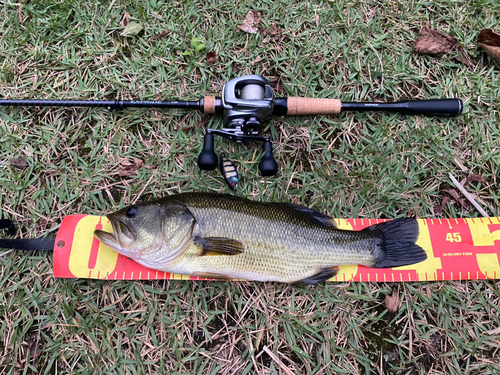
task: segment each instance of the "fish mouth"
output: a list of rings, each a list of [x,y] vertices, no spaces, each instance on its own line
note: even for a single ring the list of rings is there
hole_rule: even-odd
[[[96,229],[94,232],[94,236],[101,242],[113,248],[116,248],[116,246],[119,242],[116,237],[115,233],[111,233]]]
[[[95,237],[100,241],[112,248],[117,249],[123,249],[125,248],[135,241],[136,236],[134,231],[125,223],[123,221],[114,219],[111,215],[106,218],[108,218],[111,224],[113,229],[112,233],[96,229],[94,232]]]

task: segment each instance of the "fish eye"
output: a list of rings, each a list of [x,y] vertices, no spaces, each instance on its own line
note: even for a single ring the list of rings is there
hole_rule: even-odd
[[[133,206],[132,206],[128,208],[126,212],[126,216],[130,218],[134,218],[136,216],[137,212],[137,207]]]

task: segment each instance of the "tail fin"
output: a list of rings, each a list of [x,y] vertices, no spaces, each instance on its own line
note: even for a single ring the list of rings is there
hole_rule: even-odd
[[[373,267],[378,268],[389,268],[403,266],[418,263],[427,259],[427,254],[421,247],[415,244],[419,235],[419,228],[417,220],[413,217],[401,218],[386,222],[374,225],[364,229],[364,231],[369,231],[381,238],[376,255],[377,261]]]

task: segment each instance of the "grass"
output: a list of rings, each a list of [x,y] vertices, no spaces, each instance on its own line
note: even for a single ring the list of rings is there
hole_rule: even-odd
[[[160,0],[109,2],[51,0],[0,3],[0,98],[102,99],[152,99],[177,98],[196,100],[206,95],[218,95],[227,80],[245,74],[261,74],[269,78],[279,95],[340,98],[344,101],[396,100],[458,97],[466,101],[465,114],[454,120],[367,113],[343,114],[338,117],[276,118],[264,129],[272,136],[280,173],[277,177],[262,179],[257,172],[261,149],[218,141],[216,147],[241,167],[240,195],[256,199],[300,203],[337,217],[398,217],[412,212],[422,218],[478,217],[473,208],[465,209],[452,200],[441,214],[435,211],[449,185],[448,172],[461,179],[472,173],[483,176],[488,184],[472,183],[469,189],[491,216],[500,216],[499,170],[499,65],[478,48],[475,41],[481,28],[498,28],[498,1],[337,1],[333,2],[269,1],[235,4],[222,0],[203,4],[193,1],[164,2]],[[242,282],[123,282],[53,279],[50,255],[16,252],[0,257],[0,372],[6,374],[134,374],[153,373],[252,374],[428,374],[500,374],[500,299],[499,283],[493,280],[464,282],[324,284],[308,287]],[[43,108],[1,108],[0,113],[0,217],[17,221],[20,237],[35,237],[57,227],[64,216],[77,213],[103,214],[133,202],[184,191],[229,191],[218,172],[201,172],[195,165],[205,127],[220,127],[222,119],[192,112],[141,109],[110,113],[103,109]],[[453,53],[443,56],[416,55],[412,45],[426,21],[434,28],[453,35],[474,61],[471,69],[453,59]],[[280,33],[247,34],[236,30],[250,8],[261,12],[263,29],[284,29]],[[122,38],[120,23],[126,10],[145,30],[136,37]],[[145,162],[134,177],[119,177],[120,159],[138,157]],[[394,314],[385,309],[384,297],[394,291],[402,298],[401,308]],[[13,157],[24,157],[29,165],[21,170],[10,164]],[[190,43],[197,36],[208,48],[197,54]],[[211,68],[204,55],[212,49],[219,58]],[[463,173],[456,160],[469,170]]]

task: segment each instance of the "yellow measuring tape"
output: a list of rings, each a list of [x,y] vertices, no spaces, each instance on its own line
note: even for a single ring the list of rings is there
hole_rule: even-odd
[[[375,269],[356,265],[340,267],[340,272],[330,281],[355,281],[380,282],[451,280],[494,279],[500,278],[500,218],[459,219],[418,219],[420,234],[417,242],[427,253],[428,259],[423,262],[409,266],[386,269]],[[122,255],[115,252],[93,237],[95,228],[111,232],[113,228],[106,217],[83,215],[71,215],[64,219],[55,241],[54,258],[54,276],[65,278],[83,278],[129,280],[153,280],[160,279],[201,280],[202,278],[180,275],[149,269]],[[339,229],[359,230],[385,220],[367,219],[337,219]]]

